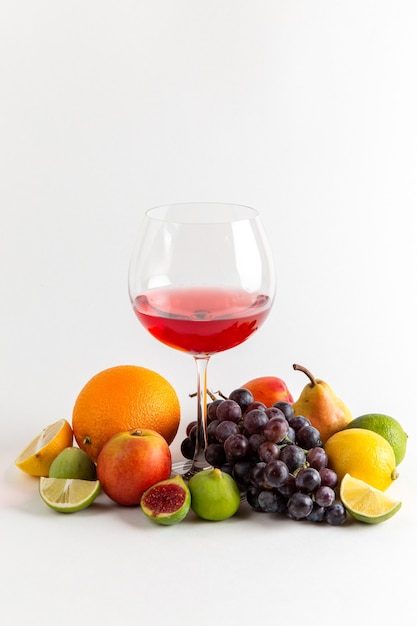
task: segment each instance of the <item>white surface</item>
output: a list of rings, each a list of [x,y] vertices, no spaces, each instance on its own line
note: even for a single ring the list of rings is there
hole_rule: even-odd
[[[381,625],[416,621],[415,576],[409,567],[416,559],[416,418],[415,413],[416,295],[417,96],[415,76],[417,9],[414,1],[182,1],[2,1],[0,8],[0,250],[2,297],[0,306],[1,516],[1,622],[10,626],[25,624],[207,624],[322,623]],[[271,316],[259,333],[239,348],[212,358],[209,371],[210,387],[228,392],[254,376],[272,374],[285,379],[296,397],[306,382],[291,363],[301,362],[330,383],[356,415],[376,410],[397,416],[410,435],[409,450],[392,491],[404,501],[398,516],[376,528],[358,525],[335,528],[292,522],[247,512],[220,524],[186,521],[172,528],[153,527],[137,510],[114,507],[101,495],[98,505],[72,517],[52,513],[38,499],[36,482],[18,472],[12,461],[25,444],[46,425],[63,416],[69,420],[76,395],[91,375],[114,364],[135,363],[159,371],[174,384],[183,405],[182,429],[172,448],[176,456],[186,423],[193,418],[195,377],[193,359],[168,349],[148,337],[131,312],[127,294],[127,266],[141,215],[151,205],[194,200],[246,203],[259,209],[271,238],[278,271],[278,297]]]

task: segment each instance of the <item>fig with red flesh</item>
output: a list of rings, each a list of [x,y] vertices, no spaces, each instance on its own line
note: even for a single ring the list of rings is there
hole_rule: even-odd
[[[141,508],[145,515],[153,521],[162,525],[173,525],[183,520],[186,516],[190,508],[191,496],[189,489],[180,474],[173,477],[159,482],[150,487],[142,496],[140,503]]]

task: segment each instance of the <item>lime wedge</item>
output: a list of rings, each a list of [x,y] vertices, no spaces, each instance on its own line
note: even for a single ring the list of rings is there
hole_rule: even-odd
[[[53,509],[60,512],[70,513],[79,511],[91,505],[100,492],[100,483],[98,480],[94,481],[88,480],[40,477],[39,482],[39,492],[41,497],[46,504]]]
[[[352,517],[364,523],[375,524],[385,521],[392,517],[400,508],[402,503],[392,499],[383,492],[375,488],[363,481],[353,477],[349,474],[345,474],[340,485],[340,497],[345,507]]]

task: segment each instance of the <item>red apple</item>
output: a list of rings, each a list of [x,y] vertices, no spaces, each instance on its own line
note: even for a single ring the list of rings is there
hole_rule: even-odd
[[[139,505],[142,493],[156,483],[170,477],[172,460],[169,446],[165,439],[155,431],[148,429],[135,429],[119,433],[108,440],[101,450],[97,459],[97,477],[105,494],[116,503],[127,506]]]
[[[264,377],[255,378],[240,386],[251,391],[255,401],[262,402],[268,407],[272,406],[275,403],[281,401],[293,404],[293,398],[285,382],[280,378],[273,376],[262,376]]]

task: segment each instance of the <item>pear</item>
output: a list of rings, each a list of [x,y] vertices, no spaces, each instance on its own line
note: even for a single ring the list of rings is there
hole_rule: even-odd
[[[329,385],[322,380],[316,378],[304,367],[300,365],[294,364],[292,368],[303,372],[307,375],[310,381],[303,389],[298,399],[293,405],[295,415],[303,415],[308,418],[313,426],[319,430],[322,443],[325,443],[330,436],[346,427],[352,421],[353,417],[350,411],[341,399],[337,397]]]

